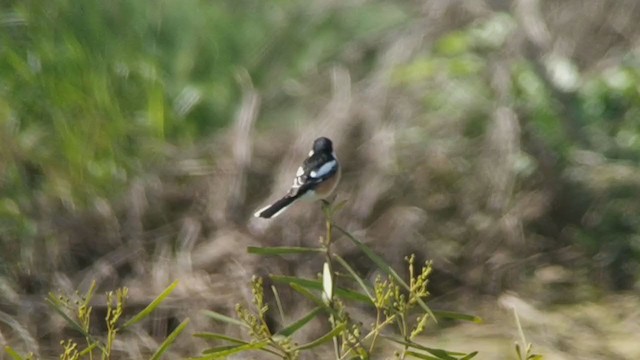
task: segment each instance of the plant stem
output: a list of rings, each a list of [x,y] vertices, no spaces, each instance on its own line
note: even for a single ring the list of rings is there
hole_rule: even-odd
[[[328,266],[331,280],[331,293],[325,295],[328,295],[328,306],[334,309],[333,295],[335,286],[334,282],[335,280],[335,275],[333,271],[331,251],[332,237],[332,213],[331,204],[325,200],[322,200],[322,209],[326,219],[326,234],[324,243],[325,253],[325,260]],[[334,351],[337,359],[341,359],[340,347],[338,335],[333,337]],[[329,318],[332,329],[335,329],[337,325],[335,316],[332,313]]]

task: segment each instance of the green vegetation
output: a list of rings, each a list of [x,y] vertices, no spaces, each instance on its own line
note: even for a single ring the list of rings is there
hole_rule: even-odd
[[[260,351],[282,359],[298,359],[302,352],[320,353],[323,345],[333,340],[335,359],[366,359],[380,357],[391,348],[397,348],[393,356],[398,359],[412,358],[438,360],[466,360],[474,358],[477,352],[467,354],[423,346],[415,339],[425,331],[427,323],[436,320],[434,313],[423,301],[429,296],[428,286],[431,266],[428,262],[416,273],[414,255],[408,257],[408,283],[366,245],[344,230],[339,230],[358,247],[387,277],[377,276],[373,284],[369,284],[337,254],[331,252],[332,243],[336,237],[333,233],[333,217],[341,205],[334,207],[324,205],[327,233],[319,248],[296,248],[296,252],[325,254],[325,261],[321,278],[317,280],[272,275],[271,279],[288,285],[315,306],[307,314],[276,332],[271,329],[267,320],[269,310],[262,278],[254,277],[252,284],[253,310],[241,304],[236,304],[237,320],[209,310],[203,313],[217,320],[241,327],[248,332],[249,341],[219,333],[198,332],[194,336],[224,344],[204,350],[203,355],[192,359],[219,359],[243,352]],[[106,294],[106,332],[102,337],[91,334],[92,303],[95,291],[95,281],[84,296],[76,295],[76,300],[50,294],[47,301],[66,321],[70,327],[80,333],[86,343],[82,349],[76,340],[69,339],[60,343],[63,349],[59,357],[63,360],[92,359],[95,351],[105,360],[114,357],[113,348],[116,337],[133,325],[145,319],[166,300],[178,284],[174,282],[146,307],[127,321],[122,323],[128,291],[126,287]],[[302,344],[296,343],[294,335],[314,319],[323,319],[330,324],[329,332]],[[355,301],[375,308],[376,321],[368,325],[353,317],[350,303]],[[150,359],[160,359],[190,322],[187,317],[168,335]],[[270,256],[291,254],[291,248],[250,248],[251,252]],[[276,290],[272,287],[282,321],[290,316],[282,307]],[[480,320],[471,316],[447,312],[440,315],[452,318]],[[15,360],[24,359],[12,347],[6,347],[5,351]],[[396,327],[393,333],[386,332],[386,327]],[[334,269],[334,264],[340,264],[340,270]],[[350,282],[350,288],[339,287]],[[338,274],[348,275],[338,280]],[[383,346],[377,344],[384,340],[387,344]],[[528,356],[522,360],[533,359]]]
[[[369,284],[343,259],[331,250],[335,240],[333,216],[342,207],[339,203],[336,207],[324,206],[327,232],[318,248],[297,248],[296,252],[304,251],[314,254],[326,254],[322,274],[318,280],[270,275],[271,280],[289,285],[300,296],[309,300],[315,307],[302,317],[276,332],[270,328],[267,321],[268,305],[265,300],[263,279],[254,277],[252,289],[254,311],[240,304],[235,307],[241,322],[208,311],[215,319],[225,321],[231,325],[244,327],[252,340],[248,342],[216,333],[202,333],[195,335],[207,339],[222,341],[227,344],[206,350],[200,359],[215,359],[246,351],[262,351],[284,359],[296,359],[305,351],[319,353],[323,344],[333,341],[333,358],[338,359],[365,359],[382,357],[391,348],[398,349],[394,354],[395,358],[441,359],[448,360],[473,358],[478,352],[467,354],[426,347],[415,342],[417,336],[423,333],[428,322],[435,321],[435,316],[423,300],[429,295],[427,288],[431,266],[428,262],[415,274],[415,256],[408,257],[408,283],[367,246],[344,230],[338,230],[352,241],[386,277],[377,276],[373,284]],[[294,335],[306,325],[317,318],[324,319],[331,326],[327,333],[302,344],[295,341]],[[352,315],[353,302],[364,304],[375,309],[376,319],[372,324],[364,324]],[[268,256],[291,254],[291,248],[250,248],[251,252]],[[392,327],[399,336],[390,336],[387,327]],[[290,316],[279,307],[281,320]],[[450,317],[465,318],[462,314],[448,313]],[[386,344],[382,346],[377,343],[384,340]],[[276,300],[279,293],[274,291]],[[343,287],[351,282],[349,288]]]
[[[94,353],[98,353],[100,359],[110,359],[115,356],[113,348],[116,337],[133,325],[149,317],[156,308],[168,297],[178,284],[174,282],[144,309],[123,324],[121,320],[124,314],[128,291],[127,287],[106,294],[106,314],[104,319],[107,333],[103,336],[92,334],[92,303],[95,293],[95,281],[85,295],[76,294],[73,300],[63,295],[49,294],[47,301],[56,312],[62,316],[71,328],[80,333],[85,342],[83,349],[74,339],[63,340],[59,343],[63,349],[58,358],[64,360],[93,359]],[[189,323],[188,317],[180,323],[166,338],[149,359],[160,359]],[[25,358],[20,355],[8,345],[5,350],[13,360],[21,360]],[[34,359],[33,353],[29,353],[25,359]]]

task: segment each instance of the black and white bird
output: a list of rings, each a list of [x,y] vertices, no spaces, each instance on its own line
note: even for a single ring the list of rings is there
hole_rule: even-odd
[[[312,149],[303,163],[298,169],[292,186],[286,195],[276,202],[257,211],[254,215],[255,217],[270,218],[274,217],[280,214],[297,200],[302,199],[314,201],[326,198],[332,194],[336,187],[340,179],[341,171],[339,163],[334,151],[331,140],[325,137],[319,137],[314,141]]]

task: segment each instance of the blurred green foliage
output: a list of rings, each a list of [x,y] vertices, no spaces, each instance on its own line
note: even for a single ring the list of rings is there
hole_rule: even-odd
[[[144,1],[55,0],[51,1],[9,1],[2,4],[0,10],[0,77],[0,238],[3,243],[26,243],[43,231],[37,221],[57,209],[80,210],[93,206],[95,200],[117,196],[131,179],[161,163],[166,156],[167,145],[184,146],[208,136],[232,122],[241,94],[240,74],[248,72],[253,83],[266,98],[281,90],[284,82],[298,79],[315,67],[335,57],[343,46],[355,37],[367,38],[399,22],[403,14],[397,7],[380,4],[359,12],[356,8],[346,11],[309,8],[306,3],[293,1]]]

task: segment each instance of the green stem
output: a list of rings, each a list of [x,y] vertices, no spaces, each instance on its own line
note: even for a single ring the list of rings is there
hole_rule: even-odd
[[[325,253],[325,259],[328,266],[331,280],[331,294],[326,294],[329,296],[328,301],[328,305],[335,310],[333,301],[335,284],[334,285],[335,277],[333,270],[331,253],[332,235],[332,210],[330,207],[330,203],[323,199],[322,204],[322,209],[326,219],[326,234],[324,243]],[[337,359],[341,359],[339,339],[337,334],[333,339],[334,351]],[[335,329],[337,325],[335,317],[332,313],[329,318],[332,329]]]
[[[380,308],[376,308],[376,320],[374,329],[374,333],[372,341],[370,345],[369,352],[370,353],[372,352],[378,335],[378,331],[377,331],[380,324],[381,314]]]

